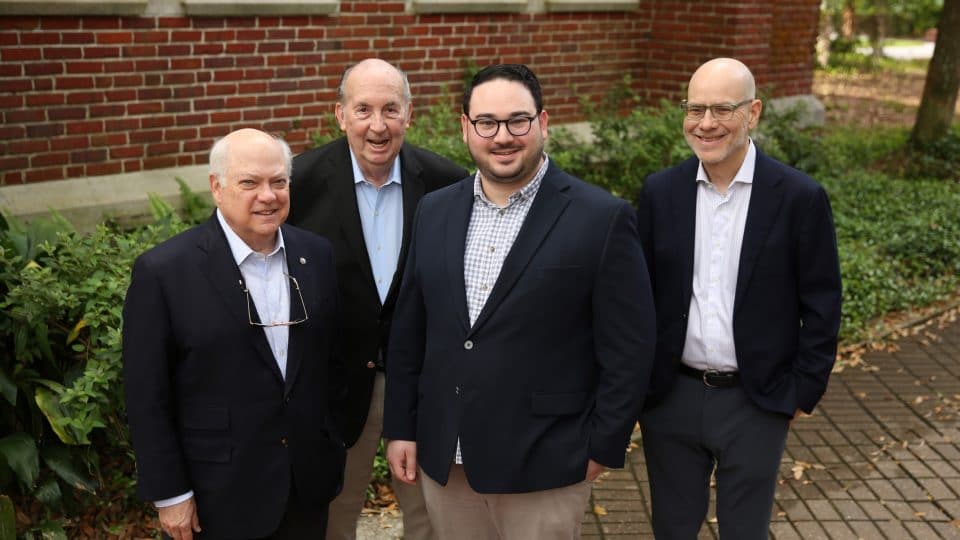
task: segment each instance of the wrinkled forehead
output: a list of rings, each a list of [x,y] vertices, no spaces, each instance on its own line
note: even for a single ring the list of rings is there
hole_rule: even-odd
[[[382,70],[366,70],[351,73],[344,86],[344,98],[345,104],[360,102],[387,102],[405,105],[404,86],[402,78],[393,70],[380,69]]]
[[[290,175],[286,168],[286,163],[282,149],[276,142],[267,140],[257,144],[246,145],[230,153],[227,162],[226,173],[229,178],[244,177],[270,178],[284,177]]]

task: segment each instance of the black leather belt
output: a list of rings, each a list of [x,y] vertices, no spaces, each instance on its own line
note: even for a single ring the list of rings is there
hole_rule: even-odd
[[[737,371],[722,372],[715,370],[699,370],[682,363],[678,365],[679,373],[702,381],[707,387],[716,388],[724,388],[738,386],[740,383],[740,377]]]

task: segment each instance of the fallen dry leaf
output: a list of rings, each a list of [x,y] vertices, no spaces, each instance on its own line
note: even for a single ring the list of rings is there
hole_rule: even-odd
[[[593,513],[598,516],[604,516],[608,515],[608,511],[603,507],[597,504],[595,504],[593,508]]]

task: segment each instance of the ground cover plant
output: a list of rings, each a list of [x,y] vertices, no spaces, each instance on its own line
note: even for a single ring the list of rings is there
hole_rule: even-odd
[[[185,192],[186,210],[180,215],[160,201],[153,200],[155,224],[129,232],[105,225],[90,234],[79,234],[60,218],[25,226],[6,220],[0,222],[0,481],[0,538],[15,528],[21,536],[40,534],[45,538],[144,536],[155,531],[149,509],[132,499],[133,462],[126,436],[120,380],[120,310],[133,258],[145,249],[209,215],[210,207],[194,194]],[[842,337],[845,344],[863,340],[882,330],[885,314],[926,305],[956,295],[960,281],[960,130],[920,152],[905,147],[910,126],[900,122],[851,122],[856,116],[837,116],[863,104],[828,99],[828,125],[824,128],[797,129],[796,111],[777,114],[767,107],[754,138],[762,150],[810,174],[824,185],[831,197],[836,222],[844,286]],[[548,150],[550,157],[570,172],[633,202],[647,174],[690,156],[680,131],[681,113],[674,104],[643,105],[627,90],[628,84],[614,92],[607,104],[585,105],[592,135],[588,140],[553,125]],[[458,113],[448,103],[417,109],[408,139],[469,167],[473,165],[462,143]],[[383,504],[386,491],[374,488],[370,493]],[[910,114],[910,105],[898,104],[897,115]],[[318,137],[321,143],[337,134]]]

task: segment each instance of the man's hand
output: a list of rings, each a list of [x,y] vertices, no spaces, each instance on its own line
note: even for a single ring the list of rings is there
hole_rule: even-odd
[[[417,470],[416,447],[416,442],[412,441],[396,440],[392,440],[387,443],[386,451],[386,455],[393,478],[398,479],[405,483],[413,485],[416,483]]]
[[[185,501],[166,507],[158,508],[159,519],[162,529],[174,540],[193,540],[193,532],[199,533],[201,530],[196,509],[195,500],[191,497]]]
[[[598,478],[605,468],[602,464],[598,463],[589,458],[586,476],[586,480],[591,482]]]

